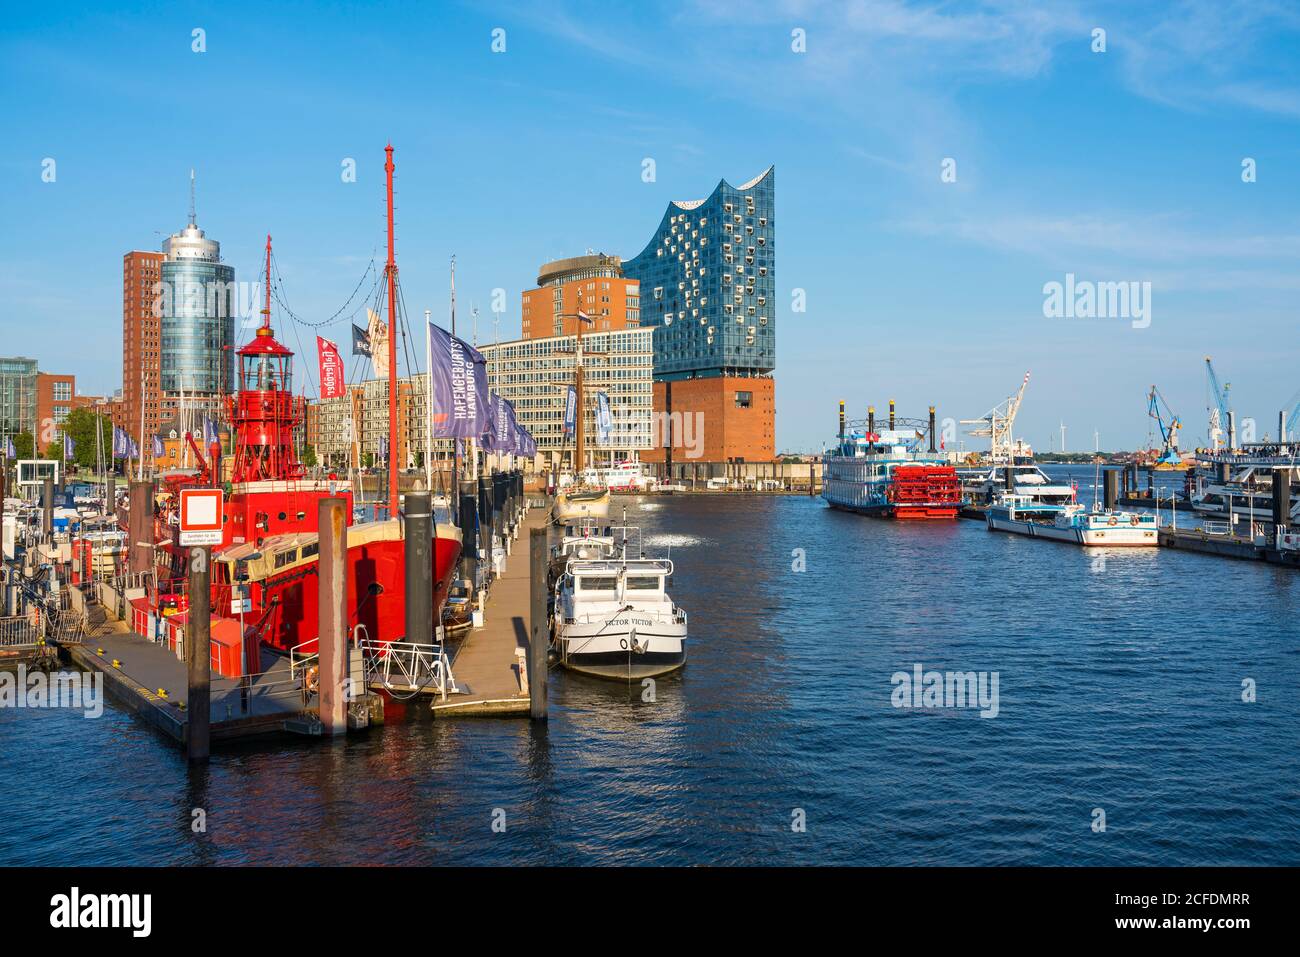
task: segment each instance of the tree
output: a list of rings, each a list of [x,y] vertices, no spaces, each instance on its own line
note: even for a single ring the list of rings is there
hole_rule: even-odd
[[[16,434],[12,437],[12,441],[15,452],[15,458],[22,460],[29,460],[34,458],[34,441],[32,433],[24,431]]]
[[[304,449],[303,460],[303,465],[309,468],[314,468],[317,464],[317,458],[315,448],[309,445]]]
[[[111,420],[107,417],[99,415],[87,408],[79,408],[72,411],[62,424],[62,431],[72,438],[74,446],[74,453],[71,462],[79,466],[92,468],[96,465],[97,445],[97,420],[101,423],[105,457],[111,455],[113,428]],[[51,444],[52,458],[61,458],[61,446],[62,435],[57,442]]]

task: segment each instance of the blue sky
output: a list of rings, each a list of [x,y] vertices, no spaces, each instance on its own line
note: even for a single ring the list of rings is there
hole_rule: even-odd
[[[1204,355],[1211,354],[1241,416],[1256,416],[1261,436],[1300,385],[1296,302],[1300,279],[1300,6],[1265,2],[1168,4],[858,2],[745,4],[710,3],[580,4],[143,4],[11,6],[0,39],[0,354],[32,354],[50,371],[75,371],[84,393],[121,387],[121,254],[154,247],[185,224],[189,167],[198,170],[198,219],[244,280],[255,281],[264,234],[272,232],[288,301],[304,319],[326,319],[344,302],[383,243],[383,144],[396,145],[399,264],[408,311],[446,318],[448,258],[455,252],[460,316],[480,305],[480,340],[492,339],[491,290],[507,290],[501,339],[519,335],[519,296],[543,261],[593,248],[630,258],[641,250],[670,200],[704,197],[721,178],[741,183],[774,162],[777,170],[777,433],[781,448],[814,450],[833,433],[838,398],[857,416],[893,397],[907,413],[973,418],[1006,396],[1033,371],[1017,433],[1046,450],[1067,424],[1067,447],[1135,447],[1146,439],[1145,391],[1155,382],[1185,420],[1184,446],[1205,434]],[[1045,318],[1043,286],[1068,274],[1093,282],[1151,282],[1151,321]],[[343,159],[357,160],[357,183],[340,180]],[[806,290],[807,311],[791,312],[793,289]],[[57,161],[55,183],[41,182],[44,158]],[[206,53],[191,51],[193,29],[206,31]],[[1242,182],[1242,159],[1254,159],[1257,181]],[[491,51],[493,29],[505,29],[506,52]],[[945,158],[956,160],[956,182],[940,180]],[[1106,52],[1091,51],[1096,27],[1106,29]],[[656,182],[641,180],[645,157],[656,160]],[[792,30],[805,30],[806,53],[792,51]],[[345,342],[345,322],[325,333]]]

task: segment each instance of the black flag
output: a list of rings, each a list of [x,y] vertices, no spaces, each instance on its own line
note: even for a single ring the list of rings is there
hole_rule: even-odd
[[[353,324],[352,327],[352,347],[351,354],[354,356],[372,357],[372,347],[370,337],[367,331]]]

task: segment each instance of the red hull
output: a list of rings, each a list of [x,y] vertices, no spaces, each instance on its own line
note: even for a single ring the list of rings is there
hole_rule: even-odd
[[[387,641],[406,637],[405,564],[405,541],[398,537],[349,547],[347,556],[349,628],[359,639]],[[299,650],[312,653],[319,633],[319,579],[315,562],[250,586],[254,608],[270,609],[260,621],[260,639],[273,649],[286,652],[302,645]],[[428,634],[417,637],[420,644],[432,641],[433,627],[439,619],[461,551],[461,541],[452,537],[438,537],[435,541],[432,572],[434,621],[428,624]]]

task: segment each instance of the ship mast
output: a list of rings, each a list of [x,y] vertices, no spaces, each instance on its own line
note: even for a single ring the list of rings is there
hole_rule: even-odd
[[[389,362],[389,438],[388,445],[389,499],[388,510],[390,518],[396,518],[399,502],[398,473],[397,458],[394,447],[398,432],[396,327],[396,267],[394,249],[393,160],[393,148],[390,142],[385,149],[387,236],[387,254],[386,273],[388,289],[388,315],[389,319],[388,336]]]
[[[271,261],[272,237],[268,233],[266,242],[265,271],[265,302],[262,311],[263,319],[262,328],[269,328],[271,311],[271,279],[270,275]]]

